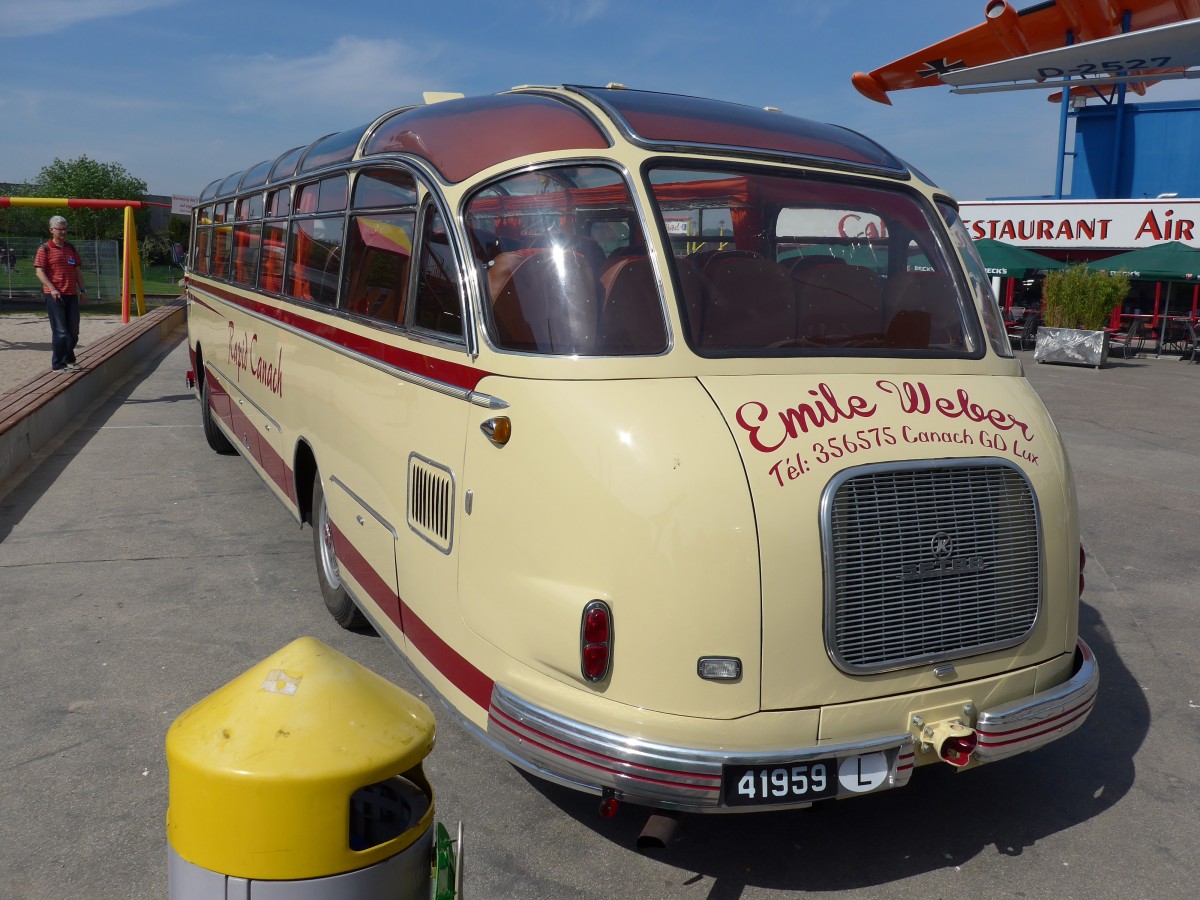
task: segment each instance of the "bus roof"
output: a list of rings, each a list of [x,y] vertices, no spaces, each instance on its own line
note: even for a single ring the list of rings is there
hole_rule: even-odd
[[[452,100],[393,110],[366,125],[322,137],[306,147],[293,148],[277,158],[210,183],[200,194],[200,202],[279,182],[333,165],[390,153],[408,153],[425,159],[448,183],[458,183],[501,162],[543,152],[604,150],[614,145],[616,135],[639,146],[676,152],[705,152],[814,162],[823,165],[907,178],[908,167],[870,139],[840,126],[824,124],[766,109],[701,98],[627,89],[619,86],[597,87],[570,85],[562,87],[525,87],[501,94]],[[599,117],[583,101],[588,101],[605,114]]]

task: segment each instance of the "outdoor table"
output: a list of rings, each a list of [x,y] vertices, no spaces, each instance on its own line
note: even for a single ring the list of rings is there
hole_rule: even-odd
[[[1163,339],[1162,343],[1163,347],[1184,354],[1184,358],[1189,358],[1194,350],[1196,339],[1196,332],[1189,317],[1171,317],[1165,321]]]

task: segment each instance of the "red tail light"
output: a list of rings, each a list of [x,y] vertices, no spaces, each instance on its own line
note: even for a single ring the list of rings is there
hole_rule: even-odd
[[[596,600],[587,604],[584,609],[581,626],[581,668],[583,676],[588,682],[597,682],[602,680],[610,673],[613,625],[611,611],[606,603]]]

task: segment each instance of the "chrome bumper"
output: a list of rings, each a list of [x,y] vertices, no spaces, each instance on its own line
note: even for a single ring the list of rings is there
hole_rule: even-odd
[[[809,802],[728,807],[722,795],[724,766],[773,766],[852,757],[882,752],[888,773],[872,791],[858,791],[839,785],[838,798],[907,785],[915,764],[914,737],[907,733],[880,735],[851,741],[766,751],[727,752],[665,745],[600,729],[535,706],[496,684],[489,705],[487,731],[480,736],[516,765],[540,777],[587,793],[612,795],[627,802],[692,812],[746,812],[809,806]],[[1051,690],[980,713],[977,728],[979,742],[973,758],[982,764],[1037,748],[1075,730],[1083,723],[1095,700],[1100,675],[1090,648],[1080,639],[1071,678]]]
[[[1042,693],[980,712],[976,728],[979,743],[973,757],[981,762],[990,762],[1038,748],[1070,733],[1082,725],[1094,705],[1099,683],[1099,671],[1093,653],[1081,638],[1077,643],[1072,675],[1067,681]]]
[[[868,753],[883,753],[888,772],[874,791],[906,785],[914,764],[913,738],[908,734],[886,735],[849,742],[765,752],[727,752],[662,745],[588,726],[532,705],[497,685],[493,690],[485,739],[516,765],[546,779],[594,794],[610,793],[630,803],[696,812],[773,810],[809,806],[810,802],[772,804],[763,806],[725,806],[722,797],[723,766],[730,765],[767,766],[846,758]],[[838,796],[858,794],[839,786]]]

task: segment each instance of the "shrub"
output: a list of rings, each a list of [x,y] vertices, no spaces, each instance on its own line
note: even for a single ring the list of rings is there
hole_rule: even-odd
[[[1059,271],[1051,271],[1046,274],[1043,289],[1043,316],[1045,324],[1050,327],[1092,330],[1100,330],[1105,325],[1115,308],[1122,303],[1129,291],[1129,275],[1124,272],[1111,273],[1091,270],[1081,264]]]
[[[142,263],[144,268],[153,265],[166,265],[172,262],[170,240],[165,234],[154,232],[149,232],[138,235],[138,248]]]

